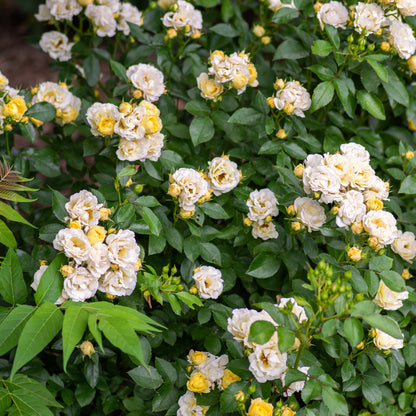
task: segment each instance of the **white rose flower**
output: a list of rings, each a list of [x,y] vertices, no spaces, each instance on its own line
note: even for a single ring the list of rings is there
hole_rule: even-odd
[[[257,222],[253,222],[252,227],[252,236],[257,239],[257,238],[261,238],[263,240],[274,239],[278,238],[279,235],[274,224],[271,222],[261,224]]]
[[[396,292],[388,288],[381,279],[378,290],[374,299],[374,302],[379,306],[386,310],[397,310],[403,306],[402,300],[407,299],[409,294],[408,291]]]
[[[366,207],[364,203],[364,199],[362,193],[358,191],[352,190],[345,193],[343,200],[340,205],[338,213],[336,217],[336,223],[338,227],[342,227],[346,228],[354,222],[361,221],[366,213]]]
[[[333,154],[325,153],[323,160],[323,164],[328,167],[332,169],[335,174],[339,177],[342,186],[345,187],[349,186],[350,182],[350,170],[351,165],[350,158],[345,155],[339,154]]]
[[[331,2],[322,5],[320,9],[317,13],[317,17],[320,23],[321,29],[324,29],[324,24],[328,24],[333,26],[339,28],[345,29],[348,21],[348,11],[346,7],[341,3],[337,1],[329,1]]]
[[[377,31],[383,25],[386,23],[386,20],[383,9],[375,3],[370,3],[368,4],[360,2],[356,5],[354,24],[355,29],[358,33],[362,33],[364,30],[366,36]]]
[[[123,3],[122,2],[118,20],[117,18],[117,29],[123,32],[126,36],[130,34],[130,28],[128,23],[132,23],[141,26],[142,24],[142,14],[136,7],[129,3]]]
[[[6,87],[6,90],[9,84],[9,81],[7,77],[0,71],[0,91],[4,90]]]
[[[91,127],[91,133],[95,136],[111,136],[114,132],[114,128],[116,124],[121,116],[117,106],[113,104],[109,103],[97,103],[92,104],[88,109],[86,114],[87,120]]]
[[[297,216],[297,220],[301,223],[308,228],[308,232],[317,231],[324,223],[326,219],[325,211],[323,207],[315,200],[311,198],[305,197],[298,197],[294,202],[294,206]]]
[[[268,8],[275,12],[280,9],[280,8],[285,7],[296,9],[296,7],[293,1],[293,0],[290,2],[292,3],[284,3],[280,0],[268,0],[269,5]]]
[[[204,416],[206,412],[206,406],[197,405],[197,401],[195,395],[191,390],[187,390],[187,392],[179,398],[178,402],[179,408],[177,412],[177,416]]]
[[[322,197],[332,198],[332,200],[327,202],[328,203],[333,201],[342,199],[342,196],[340,195],[341,181],[339,177],[334,170],[330,167],[324,165],[320,165],[316,167],[309,167],[304,169],[303,176],[303,180],[305,193],[320,192]]]
[[[131,66],[127,70],[126,75],[133,85],[143,93],[143,97],[147,100],[151,102],[157,101],[162,94],[163,94],[165,89],[163,73],[159,70],[153,66],[149,64],[140,64]]]
[[[46,6],[52,16],[57,20],[72,20],[73,16],[77,15],[82,11],[82,7],[77,0],[46,0]]]
[[[259,191],[257,190],[251,192],[249,198],[246,203],[249,209],[248,218],[253,221],[258,222],[260,226],[264,223],[267,216],[277,216],[279,213],[277,206],[278,202],[273,192],[269,188],[264,188]]]
[[[138,261],[140,253],[140,247],[137,245],[134,232],[127,230],[120,230],[115,234],[110,234],[106,237],[106,241],[108,248],[110,261],[124,268],[128,268],[128,266],[132,266]]]
[[[193,275],[198,292],[199,296],[204,299],[217,299],[223,290],[223,281],[221,271],[211,266],[200,266],[197,270]]]
[[[43,34],[39,43],[42,50],[46,53],[52,58],[61,61],[68,61],[71,57],[71,49],[74,44],[69,42],[68,37],[64,34],[57,31],[50,31]]]
[[[286,111],[290,114],[294,114],[300,117],[305,117],[303,112],[309,109],[311,105],[311,99],[308,91],[297,82],[295,81],[291,81],[286,83],[285,87],[276,93],[274,100],[274,104],[277,109]]]
[[[134,269],[135,268],[131,265],[125,267],[121,267],[117,270],[109,270],[99,279],[98,284],[98,290],[105,293],[116,296],[127,296],[131,295],[135,288],[137,283],[137,274]]]
[[[166,27],[172,27],[177,31],[188,26],[190,30],[184,34],[189,37],[192,34],[197,30],[202,30],[202,15],[200,11],[195,9],[193,5],[187,2],[182,0],[178,0],[177,5],[179,6],[175,12],[169,12],[164,15],[162,19],[163,25]]]
[[[82,226],[86,226],[90,227],[99,224],[100,215],[99,211],[103,204],[98,204],[98,201],[94,194],[86,190],[82,190],[79,192],[71,195],[69,201],[65,204],[65,208],[69,215],[72,220],[78,220]]]
[[[53,105],[57,109],[63,110],[67,108],[71,103],[71,97],[72,95],[67,89],[60,86],[56,83],[47,81],[42,83],[38,87],[38,92],[33,96],[32,100],[32,104],[40,102],[45,101]]]
[[[231,161],[227,158],[223,157],[217,157],[208,162],[208,177],[211,188],[216,196],[217,196],[230,191],[238,185],[240,179],[239,176],[240,174],[236,163]]]
[[[129,139],[121,138],[119,144],[116,154],[119,160],[124,160],[133,161],[140,160],[144,161],[146,158],[148,152],[148,148],[149,144],[146,138],[138,139]]]
[[[98,286],[98,279],[92,275],[86,268],[82,267],[74,268],[74,272],[66,277],[64,281],[64,289],[69,298],[76,302],[82,302],[94,296],[97,290]]]
[[[375,329],[375,336],[373,340],[374,343],[378,349],[399,349],[403,348],[403,339],[397,339],[378,329]]]
[[[295,382],[291,383],[288,387],[287,386],[283,392],[283,397],[288,397],[292,396],[295,392],[300,392],[302,391],[305,384],[305,381],[297,381],[299,382]],[[306,375],[308,375],[308,371],[310,367],[303,366],[305,367],[298,367],[298,370],[305,374]],[[281,377],[281,380],[284,386],[285,382],[286,373],[283,373]]]
[[[396,220],[393,215],[389,212],[382,210],[374,211],[376,210],[370,210],[364,217],[362,221],[365,231],[372,236],[377,237],[379,243],[382,248],[386,245],[392,244],[397,236]]]
[[[257,346],[248,358],[250,363],[249,368],[253,375],[259,383],[275,380],[281,377],[283,373],[287,370],[287,353],[280,353],[277,347],[267,348],[262,348],[261,346]]]
[[[369,152],[365,148],[365,147],[359,144],[351,142],[352,143],[345,143],[340,146],[340,151],[342,155],[349,157],[352,162],[368,165],[370,160],[370,156]]]
[[[35,272],[32,284],[30,285],[33,290],[36,291],[39,285],[39,283],[43,274],[46,270],[48,267],[48,265],[41,265],[39,269]]]
[[[53,241],[53,246],[56,250],[60,251],[64,251],[65,255],[70,258],[73,258],[78,265],[85,261],[87,261],[89,256],[89,252],[91,248],[91,245],[83,230],[77,229],[66,228],[61,230],[60,230]]]
[[[232,61],[229,60],[227,56],[221,53],[214,53],[211,57],[211,65],[208,71],[209,74],[215,76],[215,82],[220,83],[220,84],[232,81],[236,74],[236,68]]]
[[[114,127],[114,132],[123,138],[127,140],[142,139],[145,135],[145,130],[142,124],[143,119],[146,114],[146,108],[143,106],[134,106],[131,112],[127,113],[121,113],[119,118]]]
[[[89,255],[87,262],[87,267],[90,272],[94,277],[99,278],[105,273],[106,273],[109,268],[111,264],[109,257],[108,248],[106,244],[102,243],[97,243],[92,246],[90,250]]]
[[[404,16],[412,16],[416,15],[416,2],[413,0],[395,0],[395,3],[397,8],[403,17]]]
[[[368,201],[368,200],[373,198],[377,199],[381,201],[389,199],[388,198],[389,192],[388,188],[382,179],[377,176],[375,176],[372,182],[368,188],[363,192],[364,200],[364,201]]]
[[[161,153],[164,143],[164,135],[160,133],[155,133],[153,134],[146,135],[145,141],[146,139],[148,146],[148,148],[147,153],[144,159],[140,158],[138,159],[143,162],[146,158],[152,161],[157,161],[161,155]]]
[[[95,0],[95,3],[99,5],[105,6],[111,9],[112,13],[119,13],[121,7],[120,0]]]
[[[220,356],[216,356],[208,352],[206,353],[207,359],[203,362],[195,367],[195,371],[203,374],[207,380],[212,383],[220,381],[224,374],[227,365],[229,360],[226,354]]]
[[[324,158],[322,155],[318,154],[311,154],[309,155],[308,155],[304,163],[305,164],[305,168],[312,167],[310,168],[317,167],[324,164]]]
[[[231,65],[233,69],[232,72],[234,76],[232,80],[233,82],[233,86],[237,89],[237,93],[240,94],[244,92],[250,78],[250,71],[247,63],[245,59],[237,53],[234,53],[228,57],[225,58],[229,65]]]
[[[283,298],[280,298],[279,302],[276,306],[279,308],[284,308],[286,304],[290,302],[293,306],[291,312],[297,316],[299,323],[301,323],[308,320],[305,310],[302,306],[298,305],[296,301],[293,297],[286,298],[282,297]]]
[[[41,4],[38,9],[38,13],[33,16],[40,22],[46,21],[45,22],[53,21],[53,17],[51,14],[49,8],[45,5],[47,4]]]
[[[173,181],[178,185],[180,189],[179,200],[179,204],[184,210],[191,211],[195,210],[195,203],[203,196],[208,192],[208,182],[204,179],[201,176],[196,170],[189,168],[180,168],[171,176]]]
[[[360,162],[356,163],[353,161],[351,164],[350,172],[349,176],[350,180],[350,186],[361,191],[365,190],[371,186],[376,177],[375,172],[370,165],[367,165]]]
[[[396,238],[393,242],[391,246],[392,250],[397,254],[401,256],[402,258],[412,264],[412,259],[416,257],[416,244],[415,235],[411,232],[404,232],[398,231],[398,234]]]
[[[389,39],[391,44],[397,51],[399,55],[402,59],[407,59],[411,57],[415,52],[416,48],[416,40],[414,36],[413,31],[409,25],[396,20],[389,27]]]
[[[113,15],[113,12],[110,7],[103,5],[99,5],[89,4],[85,10],[85,14],[92,22],[96,28],[96,32],[98,36],[103,37],[113,37],[116,32],[117,23]]]

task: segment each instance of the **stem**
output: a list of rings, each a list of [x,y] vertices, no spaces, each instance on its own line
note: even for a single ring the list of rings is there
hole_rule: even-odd
[[[11,156],[10,150],[9,137],[9,133],[6,129],[5,133],[6,143],[6,147],[8,156]]]

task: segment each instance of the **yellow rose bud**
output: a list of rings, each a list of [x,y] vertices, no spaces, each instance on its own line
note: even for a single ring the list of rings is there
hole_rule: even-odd
[[[106,231],[104,227],[96,225],[91,227],[86,234],[88,239],[92,246],[93,245],[103,242],[106,236]]]
[[[152,115],[148,115],[146,114],[143,118],[141,122],[141,124],[145,130],[146,135],[147,134],[153,134],[159,132],[162,128],[162,124],[161,119],[157,116]]]
[[[276,137],[283,140],[284,139],[288,136],[287,135],[284,129],[279,129],[277,133],[276,132]]]
[[[407,151],[405,155],[406,159],[413,159],[415,155],[416,154],[412,151]]]
[[[333,215],[337,215],[339,211],[339,206],[333,206],[330,211],[331,214]]]
[[[168,189],[168,194],[174,198],[179,196],[181,192],[181,188],[178,184],[174,183],[171,183]]]
[[[133,108],[131,104],[127,102],[123,102],[119,105],[119,109],[120,113],[127,114],[131,112]]]
[[[47,261],[45,260],[41,260],[40,262],[40,266],[42,266],[47,265]]]
[[[215,50],[215,51],[211,53],[209,60],[211,61],[211,60],[215,58],[213,57],[218,57],[222,59],[225,57],[224,52],[219,50]]]
[[[206,353],[199,351],[190,350],[189,355],[189,359],[192,365],[199,365],[206,361],[207,360],[207,356]]]
[[[201,33],[200,30],[196,29],[191,35],[191,38],[194,39],[199,39],[201,37]]]
[[[29,117],[29,119],[32,123],[34,126],[39,127],[42,125],[43,125],[43,121],[41,121],[32,117]]]
[[[271,109],[275,108],[274,98],[272,97],[268,97],[266,100],[266,101],[270,108],[273,108]]]
[[[81,223],[77,220],[71,220],[68,226],[69,228],[76,229],[80,229],[82,228]]]
[[[229,160],[229,155],[226,155],[224,154],[220,157],[228,160]]]
[[[63,88],[68,89],[68,85],[64,82],[59,82],[58,85]]]
[[[261,39],[261,43],[265,45],[266,45],[270,44],[271,40],[271,37],[269,36],[263,36]]]
[[[31,95],[34,95],[38,93],[39,89],[38,87],[34,87],[32,88],[31,89]]]
[[[196,210],[190,210],[192,211],[186,210],[185,211],[182,207],[179,213],[179,216],[184,219],[186,219],[190,218],[194,215],[195,211]]]
[[[109,234],[115,233],[116,231],[116,229],[115,228],[111,228],[106,232]]]
[[[272,216],[271,215],[267,215],[264,221],[267,223],[271,222],[272,220]]]
[[[408,129],[412,131],[416,131],[416,124],[412,121],[414,120],[409,120],[407,121]]]
[[[119,18],[120,14],[118,13],[113,13],[113,18],[115,19]]]
[[[254,36],[261,37],[265,35],[265,28],[260,25],[255,25],[253,29]]]
[[[20,96],[17,96],[12,99],[6,104],[4,105],[3,110],[3,115],[7,117],[7,116],[11,116],[15,121],[19,121],[25,112],[27,111],[27,107],[24,98]]]
[[[189,289],[189,293],[195,295],[198,293],[197,287],[195,286],[194,286]]]
[[[246,86],[248,82],[247,78],[242,74],[235,74],[237,75],[233,78],[232,82],[235,89],[240,89]]]
[[[72,266],[68,265],[63,265],[62,267],[61,265],[60,271],[63,277],[67,277],[68,276],[74,272],[74,268]]]
[[[387,180],[385,183],[384,181],[384,185],[387,192],[391,191],[390,190],[390,184]]]
[[[300,222],[296,221],[291,223],[291,227],[292,231],[297,232],[301,230],[302,226]]]
[[[277,79],[273,85],[274,87],[274,89],[279,90],[284,88],[285,86],[285,81],[282,79]]]
[[[302,178],[304,170],[305,169],[303,164],[298,164],[294,169],[294,173],[298,178]]]
[[[4,130],[7,131],[11,131],[13,130],[13,126],[11,124],[7,124],[4,126]]]
[[[196,393],[207,393],[210,391],[211,383],[209,380],[207,380],[203,374],[199,372],[195,372],[190,378],[187,383],[187,389]]]
[[[288,215],[292,216],[296,214],[296,213],[294,205],[291,205],[287,207],[286,210]]]
[[[83,343],[79,345],[79,347],[84,357],[88,355],[89,359],[95,352],[95,350],[92,343],[89,341],[84,341]]]
[[[92,3],[94,1],[92,0],[77,0],[80,5],[85,7]]]
[[[21,123],[26,124],[28,124],[29,118],[26,116],[24,116],[23,118],[22,116]]]
[[[227,369],[225,369],[224,374],[222,378],[222,389],[226,389],[229,385],[233,383],[241,380],[241,379],[238,375],[234,374],[231,370]]]
[[[243,176],[242,171],[238,171],[239,178],[240,182],[243,178]]]
[[[407,59],[407,64],[411,72],[416,72],[416,55],[414,55]]]
[[[365,346],[363,341],[361,341],[355,348],[359,350],[360,350],[364,349],[364,345]]]
[[[257,71],[254,65],[255,64],[250,63],[246,66],[248,66],[249,72],[249,77],[248,84],[254,86],[256,86],[251,84],[257,79]]]
[[[186,24],[184,30],[185,28],[185,33],[189,33],[191,30],[191,26],[188,24]]]
[[[135,99],[140,99],[143,95],[142,91],[139,90],[139,89],[136,89],[135,91],[134,89],[133,96]]]
[[[373,248],[373,249],[377,247],[378,245],[378,241],[377,237],[373,236],[372,236],[368,238],[368,243],[369,247]]]
[[[272,416],[273,414],[273,410],[274,408],[272,404],[270,403],[265,402],[262,398],[255,398],[257,399],[252,399],[251,402],[250,406],[248,410],[248,416]]]
[[[248,219],[250,218],[245,217],[243,220],[244,225],[249,226],[253,225],[252,224],[252,220]]]
[[[100,92],[98,88],[95,88],[94,91],[94,95],[97,99],[99,96]]]
[[[389,42],[383,41],[385,42],[382,42],[380,46],[382,51],[388,52],[390,50],[391,46]]]
[[[168,38],[171,39],[172,39],[177,36],[177,31],[173,28],[169,28],[166,33]]]
[[[377,29],[374,33],[376,35],[381,35],[382,33],[382,29],[381,28]]]
[[[321,8],[323,4],[322,3],[318,1],[318,3],[317,1],[314,5],[314,11],[317,13]]]
[[[212,189],[209,189],[205,195],[200,198],[197,202],[201,204],[206,202],[210,200],[211,200],[212,196],[212,191],[213,193]]]
[[[142,266],[142,263],[140,259],[139,259],[134,263],[133,267],[134,265],[134,269],[137,273],[137,271],[141,270]]]
[[[347,253],[348,256],[352,261],[357,262],[360,260],[361,260],[361,256],[362,250],[355,246],[354,246],[350,248]]]
[[[106,221],[104,220],[108,220],[109,216],[111,213],[111,209],[102,207],[102,208],[99,209],[100,219],[101,220]]]
[[[116,122],[113,118],[109,117],[104,117],[99,120],[97,124],[97,128],[99,132],[102,136],[109,136],[113,134],[114,132],[114,126]]]
[[[365,203],[367,210],[367,211],[376,210],[381,210],[383,207],[383,202],[376,198],[370,198],[370,199],[365,202]]]
[[[407,268],[403,269],[403,270],[401,275],[404,280],[407,280],[411,278],[412,276],[412,274],[410,272],[408,268]]]
[[[321,193],[316,191],[314,192],[312,192],[312,196],[313,198],[318,200],[319,198],[320,200]]]
[[[106,295],[107,299],[112,300],[116,298],[116,295],[113,295],[109,293],[106,293]]]
[[[362,222],[354,222],[351,226],[351,231],[355,234],[360,234],[363,230],[364,227],[363,226]]]
[[[374,328],[372,328],[369,332],[369,336],[373,338],[376,336],[376,332]]]

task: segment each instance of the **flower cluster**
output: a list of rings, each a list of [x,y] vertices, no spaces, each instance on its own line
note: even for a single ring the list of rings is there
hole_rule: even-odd
[[[186,36],[199,37],[200,35],[200,31],[202,28],[202,15],[200,11],[195,9],[193,5],[183,0],[178,0],[174,5],[174,11],[171,11],[165,14],[162,19],[163,24],[165,27],[172,28],[177,32],[182,30]]]
[[[180,215],[185,218],[193,217],[196,203],[202,203],[208,201],[213,193],[217,196],[230,191],[237,186],[241,178],[241,173],[238,169],[236,163],[230,161],[228,155],[224,155],[220,157],[216,157],[209,162],[207,172],[199,172],[191,168],[181,168],[169,176],[170,184],[168,194],[175,198],[178,198],[179,204],[182,210]]]
[[[223,290],[223,281],[221,271],[211,266],[201,266],[194,269],[192,278],[194,279],[196,288],[199,296],[203,299],[217,299]]]
[[[259,191],[257,190],[251,192],[249,198],[246,203],[249,210],[247,223],[252,224],[252,234],[254,238],[260,238],[264,240],[278,238],[278,233],[272,220],[272,217],[278,216],[279,212],[277,207],[278,202],[273,192],[269,189],[266,188]]]
[[[201,96],[206,99],[216,101],[220,99],[225,86],[236,88],[238,94],[243,93],[248,85],[255,88],[258,84],[256,67],[250,61],[249,55],[243,52],[237,53],[235,52],[229,56],[219,50],[215,50],[210,56],[209,60],[210,66],[207,73],[201,73],[197,79],[198,88],[201,90]]]
[[[124,102],[118,107],[110,103],[95,103],[88,108],[86,116],[91,128],[92,134],[96,136],[111,136],[114,134],[120,135],[120,140],[116,154],[120,160],[136,161],[137,160],[143,161],[147,159],[155,161],[160,157],[163,144],[164,135],[160,133],[162,126],[159,109],[153,104],[147,101],[143,100],[137,105]]]
[[[65,207],[69,215],[66,219],[69,227],[63,229],[58,232],[53,242],[53,247],[59,251],[63,251],[69,261],[59,269],[65,278],[61,296],[57,302],[61,303],[68,298],[79,303],[93,297],[98,290],[112,296],[126,296],[131,294],[135,288],[137,281],[136,273],[142,263],[139,258],[140,249],[135,240],[133,231],[120,229],[116,234],[114,230],[108,232],[105,227],[99,225],[100,220],[105,221],[108,217],[110,210],[99,204],[96,197],[89,191],[83,190],[71,196]],[[35,275],[32,287],[36,291],[41,277],[46,268],[42,266]]]

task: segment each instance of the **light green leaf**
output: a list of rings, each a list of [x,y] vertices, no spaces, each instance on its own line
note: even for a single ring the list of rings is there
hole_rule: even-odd
[[[100,78],[101,72],[99,61],[97,57],[92,54],[91,54],[84,59],[83,67],[84,71],[87,82],[87,83],[90,87],[94,87],[98,82]]]
[[[239,31],[234,28],[231,24],[224,23],[220,23],[214,26],[209,30],[221,36],[230,38],[235,37],[239,35]]]
[[[6,246],[6,247],[16,249],[17,247],[17,243],[13,234],[7,226],[4,221],[0,220],[0,243]]]
[[[35,104],[28,109],[26,113],[27,116],[32,117],[36,119],[44,122],[48,122],[54,120],[56,115],[56,111],[55,107],[51,104],[47,102],[40,102]]]
[[[150,366],[145,367],[141,365],[133,370],[128,371],[128,373],[135,383],[140,386],[149,389],[157,389],[163,382],[162,378],[158,371],[154,367]]]
[[[34,228],[36,228],[31,224],[15,210],[4,202],[0,201],[0,215],[3,216],[10,221],[13,221],[22,223],[30,226]]]
[[[192,309],[194,309],[195,305],[203,307],[203,304],[200,299],[196,296],[191,294],[188,292],[177,292],[176,295],[178,298]]]
[[[246,273],[251,276],[258,278],[268,278],[276,274],[280,267],[281,260],[271,253],[267,252],[260,252],[254,259],[251,263]]]
[[[366,57],[366,59],[367,63],[372,67],[377,74],[380,79],[384,82],[388,82],[389,78],[388,76],[388,72],[384,65],[383,65],[376,60],[372,59],[371,58],[372,54]]]
[[[311,49],[314,54],[319,56],[324,57],[328,56],[332,51],[333,50],[333,46],[328,41],[322,40],[315,40],[313,45],[312,45]]]
[[[275,12],[272,18],[272,22],[278,24],[288,23],[291,20],[299,16],[299,14],[298,10],[292,8],[286,7],[281,7],[280,9]]]
[[[112,60],[110,60],[110,65],[112,70],[116,76],[127,83],[129,82],[128,78],[126,74],[126,68],[120,63],[116,61]]]
[[[203,117],[198,117],[192,120],[191,124],[189,128],[191,139],[194,146],[196,146],[202,143],[210,141],[214,137],[215,131],[213,122],[210,118],[206,116],[201,116]]]
[[[350,315],[354,317],[361,317],[364,315],[368,315],[376,312],[376,305],[373,301],[365,300],[364,300],[357,303],[352,307],[350,311]]]
[[[201,205],[201,210],[208,216],[214,219],[226,219],[230,218],[230,215],[226,212],[222,206],[217,203],[213,202],[207,202]]]
[[[393,264],[393,259],[385,255],[374,257],[370,260],[369,266],[370,270],[372,270],[378,272],[386,271],[391,269]]]
[[[397,74],[390,68],[388,68],[388,82],[382,81],[383,86],[389,97],[393,100],[404,106],[409,106],[409,95],[407,90],[405,86],[402,81],[398,78]]]
[[[3,297],[5,301],[12,305],[14,305],[25,302],[27,297],[27,291],[25,282],[23,277],[23,273],[17,256],[14,250],[10,248],[7,253],[0,267],[0,293]]]
[[[322,389],[322,396],[323,400],[326,405],[330,410],[332,414],[339,415],[348,415],[348,406],[344,397],[340,394],[334,391],[331,387],[323,386]]]
[[[211,110],[208,105],[204,102],[197,100],[193,100],[188,102],[185,106],[185,110],[191,114],[197,116],[208,116],[211,111]]]
[[[128,176],[132,176],[136,174],[137,172],[134,166],[130,165],[125,167],[117,174],[117,178],[120,178]]]
[[[248,340],[250,342],[254,342],[258,344],[264,344],[269,341],[272,336],[276,330],[275,326],[271,322],[265,321],[256,321],[251,324]]]
[[[361,317],[370,325],[375,328],[379,329],[397,339],[402,339],[403,336],[400,330],[399,326],[395,320],[387,316],[376,314],[372,314],[364,315]]]
[[[149,227],[149,228],[153,235],[159,236],[160,233],[162,229],[162,225],[160,221],[150,208],[146,207],[144,207],[143,206],[141,215],[144,220]]]
[[[293,346],[295,342],[295,336],[294,332],[290,330],[283,326],[279,326],[277,329],[278,337],[278,345],[279,351],[283,353],[289,351]]]
[[[348,89],[348,84],[346,80],[342,78],[334,78],[334,84],[337,95],[341,102],[346,112],[350,118],[354,118],[354,99],[352,94],[349,88]]]
[[[401,292],[405,290],[406,290],[405,282],[404,281],[400,274],[394,271],[391,270],[381,271],[380,276],[385,284],[386,284],[388,288],[396,292]]]
[[[357,92],[357,98],[362,108],[367,111],[373,116],[378,119],[382,120],[386,119],[384,107],[382,103],[378,97],[374,93],[370,93],[366,91],[361,90]]]
[[[412,175],[406,176],[401,184],[398,192],[404,194],[409,194],[411,195],[416,194],[416,173]]]
[[[313,93],[311,106],[309,111],[313,112],[323,107],[329,103],[332,99],[334,95],[334,86],[332,82],[328,81],[324,81],[317,85]]]
[[[262,116],[263,115],[255,110],[255,109],[247,107],[244,107],[237,109],[231,116],[228,120],[229,123],[241,124],[242,125],[250,125],[254,124],[259,121],[259,120]]]
[[[327,24],[324,24],[325,31],[327,34],[331,42],[336,49],[339,49],[340,45],[340,39],[339,37],[337,28],[335,26]]]
[[[347,318],[344,322],[344,329],[345,335],[348,340],[350,344],[353,348],[357,346],[362,340],[364,336],[364,333],[361,322],[356,318]]]
[[[53,212],[57,219],[64,221],[64,218],[68,216],[68,212],[65,208],[65,204],[69,201],[66,197],[59,192],[55,190],[51,189],[52,191],[52,206]]]

